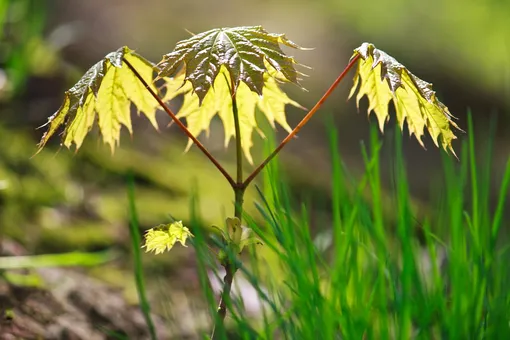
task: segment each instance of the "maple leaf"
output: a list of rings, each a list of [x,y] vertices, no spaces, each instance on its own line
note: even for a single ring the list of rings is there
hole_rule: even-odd
[[[226,148],[231,138],[236,137],[235,132],[234,117],[232,111],[231,87],[232,83],[226,67],[222,66],[213,85],[201,103],[197,94],[193,92],[192,84],[185,80],[185,74],[181,74],[171,80],[166,79],[167,92],[162,101],[168,101],[180,94],[184,93],[183,103],[177,114],[177,118],[185,118],[188,130],[196,137],[204,131],[208,137],[210,123],[216,114],[221,118],[224,127],[225,135],[224,143]],[[245,156],[252,165],[253,161],[250,150],[253,145],[252,138],[254,130],[263,136],[262,132],[259,130],[255,115],[257,108],[261,111],[274,129],[276,122],[288,132],[293,131],[286,121],[285,106],[289,104],[304,109],[300,104],[290,99],[278,86],[278,80],[284,75],[274,70],[264,75],[264,85],[261,96],[254,92],[244,83],[240,83],[236,93],[242,149]],[[191,139],[188,143],[187,150],[193,144]]]
[[[369,43],[363,43],[359,48],[355,49],[352,58],[359,55],[359,60],[354,80],[354,84],[349,95],[350,99],[359,87],[359,91],[356,98],[358,109],[360,99],[366,95],[369,101],[368,114],[374,111],[378,119],[379,127],[382,133],[385,123],[389,120],[388,105],[392,100],[396,111],[397,120],[402,131],[405,121],[408,126],[410,135],[414,134],[420,145],[424,147],[422,139],[426,127],[437,148],[440,142],[445,151],[450,151],[455,155],[451,142],[457,138],[452,131],[452,127],[462,131],[452,119],[453,117],[446,106],[438,100],[432,88],[432,84],[426,82],[417,77],[395,59]]]
[[[287,81],[298,84],[297,73],[293,65],[297,63],[294,58],[284,54],[280,48],[280,44],[301,50],[301,47],[289,40],[282,34],[267,33],[261,26],[245,26],[247,27],[225,28],[215,29],[198,34],[177,43],[174,51],[164,56],[157,66],[160,78],[172,76],[183,63],[185,64],[185,80],[190,82],[201,103],[210,89],[219,73],[222,66],[226,67],[232,79],[234,92],[236,92],[241,82],[245,83],[249,89],[261,95],[265,82],[264,76],[268,71],[267,64],[282,74]]]
[[[49,118],[48,127],[38,146],[40,152],[51,136],[55,134],[61,126],[65,126],[62,138],[63,145],[69,148],[74,144],[79,150],[85,137],[92,127],[97,117],[99,127],[104,142],[110,145],[112,152],[119,142],[121,126],[125,126],[132,134],[131,113],[131,102],[138,109],[138,113],[142,112],[157,130],[157,124],[155,115],[158,103],[145,88],[141,82],[123,61],[123,57],[135,67],[141,76],[151,87],[155,92],[156,89],[152,82],[153,78],[153,65],[148,61],[125,46],[108,54],[100,61],[91,67],[84,75],[72,88],[65,92],[64,102],[57,112]]]
[[[165,225],[163,224],[148,230],[145,235],[145,243],[141,248],[146,248],[146,252],[154,251],[156,255],[172,249],[176,242],[180,242],[182,246],[187,247],[186,244],[187,239],[194,236],[189,229],[183,225],[182,221],[178,221]]]

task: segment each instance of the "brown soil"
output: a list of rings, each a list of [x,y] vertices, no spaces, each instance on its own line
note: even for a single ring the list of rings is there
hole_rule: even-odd
[[[75,269],[41,268],[34,271],[40,276],[44,283],[43,287],[32,287],[15,285],[0,277],[0,340],[21,339],[83,339],[92,340],[115,339],[149,339],[149,334],[142,314],[137,306],[128,305],[124,299],[120,290],[112,288],[103,283],[86,276]],[[19,246],[5,240],[0,243],[1,256],[21,255],[23,252]],[[153,316],[159,339],[168,339],[172,338],[162,318]]]

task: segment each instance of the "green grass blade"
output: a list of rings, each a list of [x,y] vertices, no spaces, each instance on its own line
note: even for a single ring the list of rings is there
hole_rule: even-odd
[[[510,156],[507,161],[502,182],[499,193],[498,198],[496,210],[492,221],[491,230],[491,239],[493,246],[495,245],[501,225],[503,215],[505,207],[505,202],[508,197],[510,189]]]
[[[133,174],[129,173],[127,180],[128,188],[128,193],[129,213],[130,221],[129,225],[131,240],[131,248],[133,256],[134,268],[134,272],[136,287],[140,303],[140,308],[142,312],[149,331],[150,336],[152,340],[156,340],[157,338],[155,329],[151,314],[151,307],[146,295],[146,290],[142,262],[141,239],[138,218],[135,201],[135,187]]]
[[[0,257],[0,269],[17,269],[30,268],[53,267],[82,266],[86,267],[91,266],[96,266],[110,261],[116,258],[118,256],[115,252],[108,250],[109,251],[93,252],[74,252],[59,254],[50,254],[26,256],[18,256]]]

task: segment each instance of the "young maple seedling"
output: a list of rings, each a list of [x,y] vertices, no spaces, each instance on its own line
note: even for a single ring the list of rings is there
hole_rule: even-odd
[[[393,101],[400,130],[406,121],[410,133],[423,146],[422,138],[426,129],[436,145],[455,154],[451,143],[456,137],[451,129],[459,129],[445,105],[439,102],[430,84],[418,78],[392,57],[368,43],[364,43],[355,50],[347,66],[320,99],[295,128],[291,129],[285,118],[285,104],[302,107],[280,90],[279,83],[290,82],[300,86],[295,59],[282,52],[280,45],[296,49],[303,49],[280,34],[269,33],[259,26],[215,29],[195,35],[188,39],[178,42],[173,52],[166,55],[156,66],[126,46],[112,52],[88,70],[75,86],[65,92],[64,102],[58,111],[48,119],[48,127],[39,144],[40,151],[60,127],[64,126],[62,140],[65,147],[79,149],[97,118],[103,140],[113,151],[119,142],[121,126],[126,127],[132,133],[130,108],[132,103],[157,129],[156,110],[161,107],[189,138],[188,149],[193,143],[204,153],[228,181],[234,192],[234,216],[226,221],[226,231],[222,232],[224,248],[220,253],[219,259],[226,272],[222,294],[218,309],[217,326],[223,327],[233,279],[239,264],[236,256],[242,252],[244,246],[257,241],[250,230],[242,226],[243,196],[246,189],[260,172],[301,129],[317,111],[350,70],[356,66],[353,86],[349,98],[357,91],[357,106],[365,94],[369,100],[368,114],[375,111],[381,132],[389,118],[388,105]],[[243,177],[243,155],[253,165],[251,153],[253,131],[258,129],[254,114],[257,107],[275,129],[275,121],[290,133],[248,176]],[[197,138],[204,130],[208,135],[210,122],[217,113],[224,124],[226,148],[231,138],[235,137],[237,172],[234,179]],[[184,245],[191,232],[179,222],[150,229],[146,234],[145,248],[160,253],[171,248],[177,241]],[[182,106],[176,114],[165,104],[181,94],[184,98]],[[156,80],[164,83],[159,89],[155,84]],[[183,117],[187,123],[180,122]]]

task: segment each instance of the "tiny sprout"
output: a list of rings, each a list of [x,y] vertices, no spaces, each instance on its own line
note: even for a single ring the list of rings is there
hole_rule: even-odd
[[[259,245],[263,245],[263,243],[256,235],[253,230],[253,229],[246,227],[242,226],[242,234],[239,246],[241,253],[245,246],[246,246],[254,244]]]
[[[156,255],[164,252],[172,248],[176,242],[179,242],[186,247],[185,243],[188,237],[194,237],[187,227],[183,226],[182,220],[173,223],[164,225],[163,224],[148,230],[145,235],[145,243],[141,248],[146,248],[146,252],[154,251]]]

